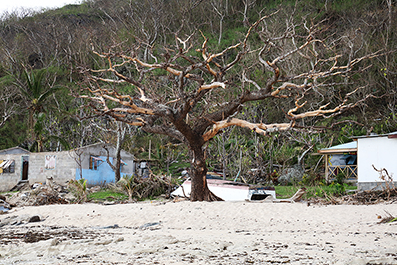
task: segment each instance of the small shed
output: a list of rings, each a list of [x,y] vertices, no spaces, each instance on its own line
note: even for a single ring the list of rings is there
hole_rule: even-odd
[[[353,141],[348,143],[342,144],[319,150],[317,154],[324,155],[325,159],[325,177],[327,182],[334,180],[339,174],[343,174],[347,182],[357,182],[358,178],[357,157],[357,141]]]
[[[387,180],[397,188],[397,180],[391,180],[397,178],[397,164],[395,155],[397,148],[397,132],[392,133],[379,135],[375,134],[353,137],[357,140],[358,152],[358,187],[360,190],[379,189],[386,184],[385,181],[380,178],[380,172],[377,172],[374,168],[378,170],[386,169],[389,175],[392,179]]]

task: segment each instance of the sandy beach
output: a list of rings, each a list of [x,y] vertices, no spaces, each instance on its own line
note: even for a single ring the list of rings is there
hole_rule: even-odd
[[[206,202],[160,202],[154,201],[130,204],[103,205],[97,204],[31,206],[12,209],[9,213],[0,215],[2,236],[0,247],[0,264],[397,264],[397,222],[379,224],[379,217],[386,217],[388,213],[397,216],[397,204],[355,205],[338,205],[332,206],[308,205],[304,203]],[[26,222],[34,215],[40,216],[40,222]]]

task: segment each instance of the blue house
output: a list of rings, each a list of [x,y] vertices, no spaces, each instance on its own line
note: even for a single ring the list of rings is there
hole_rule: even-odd
[[[85,178],[88,185],[99,185],[107,183],[113,183],[115,180],[115,172],[109,164],[116,165],[116,150],[114,146],[110,144],[98,143],[76,149],[68,153],[73,153],[73,157],[76,163],[75,174],[75,179]],[[121,164],[120,171],[121,177],[124,175],[130,175],[135,174],[136,166],[134,162],[134,156],[126,151],[121,150]]]

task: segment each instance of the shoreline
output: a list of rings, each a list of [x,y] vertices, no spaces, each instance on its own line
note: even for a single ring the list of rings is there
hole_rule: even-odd
[[[379,224],[379,216],[386,217],[386,212],[397,216],[397,204],[355,205],[313,205],[309,206],[305,203],[262,203],[240,202],[160,202],[155,201],[128,204],[103,205],[88,203],[84,204],[29,206],[12,209],[8,214],[0,215],[1,225],[7,217],[17,216],[15,220],[38,215],[42,221],[17,225],[8,224],[2,227],[3,234],[32,235],[42,240],[32,243],[24,242],[23,238],[12,240],[6,244],[5,238],[0,245],[0,264],[7,264],[166,264],[363,264],[397,264],[397,223]]]

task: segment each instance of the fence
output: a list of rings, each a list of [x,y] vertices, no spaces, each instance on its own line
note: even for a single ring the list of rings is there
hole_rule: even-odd
[[[343,174],[345,177],[345,181],[348,182],[357,182],[358,178],[358,176],[357,165],[340,165],[336,166],[328,166],[328,174],[326,175],[327,179],[327,181],[331,181],[335,179],[336,179],[338,174]]]

